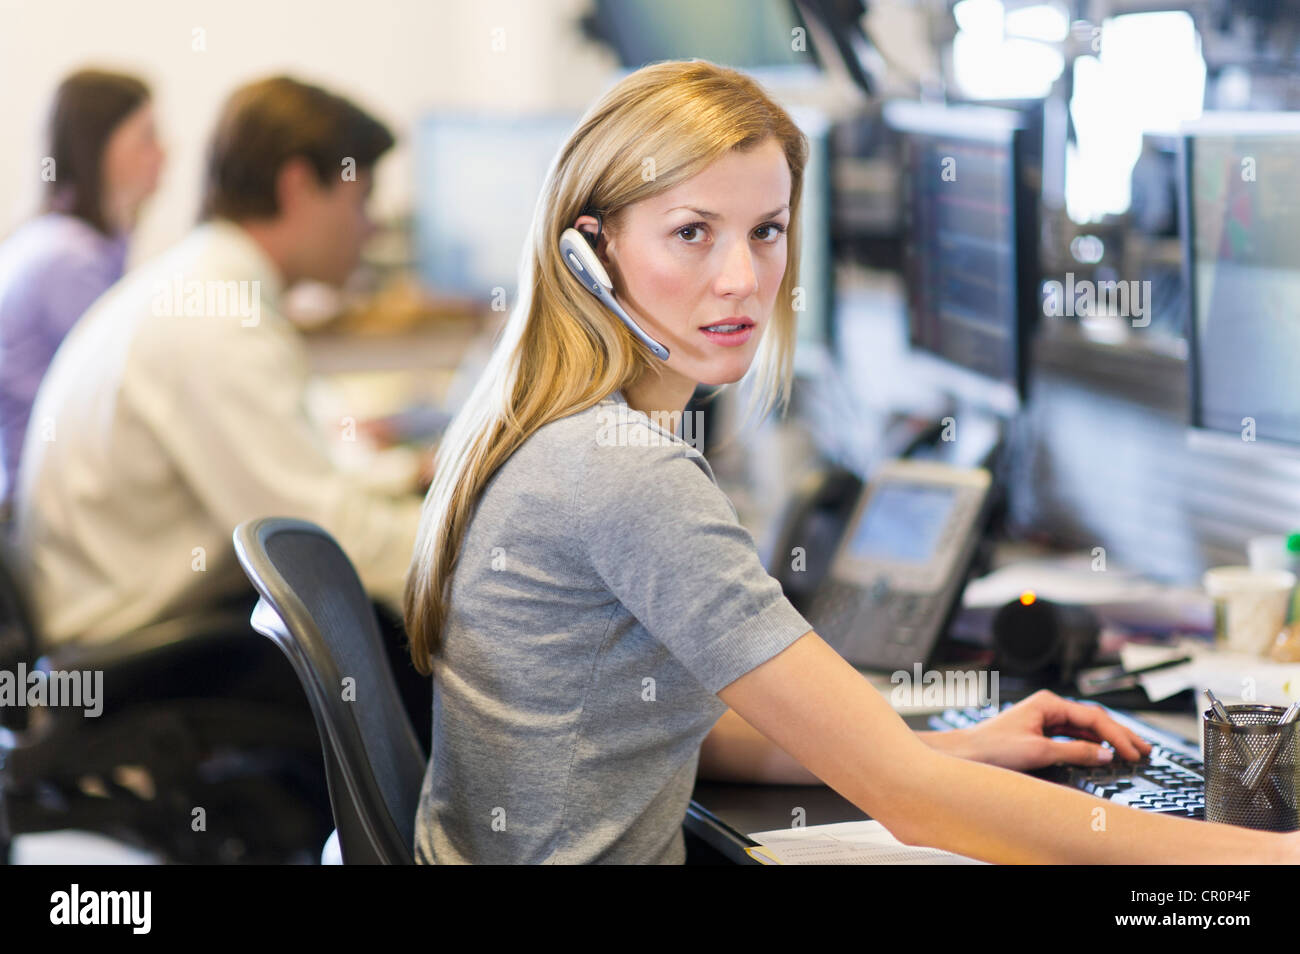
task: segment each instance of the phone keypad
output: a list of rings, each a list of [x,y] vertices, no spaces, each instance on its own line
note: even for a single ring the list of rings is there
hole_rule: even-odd
[[[821,587],[810,608],[809,619],[819,633],[834,647],[855,662],[870,656],[870,664],[878,666],[909,665],[918,661],[917,655],[922,636],[931,632],[936,599],[923,594],[891,590],[882,577],[866,587],[830,579]]]

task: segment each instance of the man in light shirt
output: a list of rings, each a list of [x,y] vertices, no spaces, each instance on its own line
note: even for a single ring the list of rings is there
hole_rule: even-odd
[[[18,483],[17,540],[46,640],[109,641],[137,628],[252,592],[234,557],[231,534],[241,521],[268,515],[300,517],[322,525],[340,542],[373,597],[399,603],[418,523],[419,498],[382,496],[336,468],[303,406],[308,370],[300,334],[278,311],[284,289],[305,279],[340,285],[356,267],[363,242],[373,229],[366,210],[373,165],[394,141],[387,128],[355,106],[321,89],[281,77],[248,85],[234,93],[222,112],[208,154],[201,224],[177,246],[119,281],[79,322],[58,352],[36,399]]]

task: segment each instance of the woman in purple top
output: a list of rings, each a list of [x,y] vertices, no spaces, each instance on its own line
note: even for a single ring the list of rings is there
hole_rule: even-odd
[[[139,79],[119,74],[88,70],[71,74],[60,85],[53,100],[48,130],[48,144],[41,170],[46,186],[41,215],[20,227],[0,245],[0,455],[3,465],[0,501],[11,497],[31,410],[38,387],[60,342],[83,313],[123,272],[128,239],[143,204],[156,187],[164,157],[156,134],[149,90]]]

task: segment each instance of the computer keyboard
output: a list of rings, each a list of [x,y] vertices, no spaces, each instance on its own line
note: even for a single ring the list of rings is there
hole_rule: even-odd
[[[1030,773],[1047,780],[1071,786],[1120,804],[1156,813],[1204,820],[1204,768],[1198,746],[1123,713],[1107,708],[1108,715],[1152,744],[1152,751],[1139,762],[1126,762],[1117,757],[1110,765],[1093,767],[1058,765]],[[940,731],[971,726],[1002,711],[994,706],[946,710],[929,718],[930,727]],[[1010,708],[1006,702],[1000,709]]]

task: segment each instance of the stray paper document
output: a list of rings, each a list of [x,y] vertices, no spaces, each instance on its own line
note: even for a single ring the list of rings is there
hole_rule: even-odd
[[[978,860],[933,848],[909,846],[899,841],[877,821],[869,820],[753,833],[748,836],[759,846],[747,849],[751,857],[764,864],[807,865],[921,865],[986,864]]]

